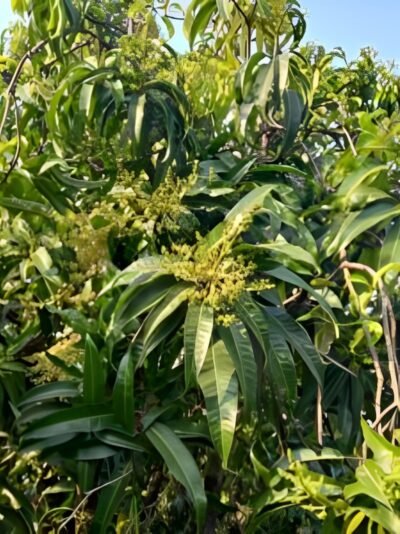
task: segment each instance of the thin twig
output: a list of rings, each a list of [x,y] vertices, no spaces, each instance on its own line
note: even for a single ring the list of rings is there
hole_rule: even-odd
[[[312,155],[311,154],[304,142],[301,142],[302,147],[305,152],[309,158],[310,161],[313,167],[315,172],[315,176],[318,180],[319,183],[322,183],[322,177],[320,171],[317,166]]]
[[[393,394],[394,402],[398,409],[400,409],[399,374],[398,366],[396,358],[396,322],[392,306],[381,278],[378,278],[377,283],[381,295],[382,315],[382,323],[384,335],[388,356],[388,368],[390,376],[390,384]],[[376,271],[367,265],[355,262],[343,261],[339,267],[344,271],[350,269],[359,270],[368,273],[372,279],[376,278]],[[345,257],[344,251],[342,251],[341,258]],[[383,433],[385,427],[381,429]]]
[[[303,291],[304,290],[300,289],[290,297],[289,297],[284,301],[283,301],[282,305],[285,306],[290,303],[294,302],[302,295]]]
[[[236,0],[232,0],[232,2],[243,18],[246,26],[247,28],[247,55],[246,59],[249,59],[251,55],[251,31],[252,33],[251,23],[245,12],[243,10],[239,5]]]
[[[87,492],[85,496],[75,508],[72,512],[62,524],[57,528],[57,533],[60,533],[62,528],[66,526],[70,520],[74,518],[79,509],[85,504],[92,494],[122,479],[134,472],[133,468],[127,472],[114,479],[103,484]]]
[[[379,357],[375,348],[372,343],[371,337],[367,328],[363,325],[363,330],[367,340],[367,346],[372,357],[377,381],[374,406],[375,406],[375,416],[376,420],[380,420],[382,391],[384,383],[384,377],[380,363]],[[348,288],[349,292],[358,303],[359,312],[361,316],[361,309],[359,297],[353,285],[348,264],[346,260],[346,254],[343,249],[340,253],[340,258],[343,260],[341,264],[346,284]],[[379,425],[378,430],[382,431],[381,425]]]
[[[378,418],[372,423],[371,428],[373,428],[374,429],[382,420],[390,411],[397,407],[395,402],[393,402],[393,403],[386,407],[380,414],[379,418]]]
[[[317,393],[317,408],[316,419],[317,437],[318,443],[321,447],[323,444],[323,419],[322,398],[322,391],[320,386],[318,386]]]
[[[375,396],[375,416],[377,422],[381,419],[381,405],[382,395],[384,383],[384,377],[380,363],[378,354],[372,342],[370,334],[367,327],[363,325],[363,330],[367,341],[367,345],[373,360],[376,376],[377,382]],[[382,433],[382,427],[380,423],[378,423],[378,432]]]
[[[0,183],[4,183],[12,172],[17,164],[19,158],[21,147],[21,137],[19,121],[19,112],[18,107],[15,96],[13,93],[11,95],[14,101],[15,119],[17,138],[17,143],[16,150],[13,157],[9,167],[3,179]]]
[[[74,46],[69,50],[63,54],[63,58],[64,57],[84,47],[89,45],[92,41],[90,40],[86,40],[86,41],[79,43]],[[59,58],[55,58],[44,65],[45,68],[47,68],[59,61]]]
[[[349,133],[345,127],[343,125],[342,128],[343,132],[347,139],[352,152],[355,157],[359,156],[358,155],[353,142]]]
[[[18,64],[10,83],[7,88],[6,93],[6,104],[0,124],[0,136],[1,136],[7,116],[9,111],[10,105],[10,96],[14,93],[15,87],[21,74],[24,65],[26,61],[32,57],[36,53],[48,42],[48,38],[38,43],[24,54]]]

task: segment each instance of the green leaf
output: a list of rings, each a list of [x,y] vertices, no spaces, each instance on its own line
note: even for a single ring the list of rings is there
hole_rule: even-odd
[[[119,471],[114,471],[114,477],[109,480],[106,487],[101,490],[97,503],[96,509],[89,532],[91,534],[107,534],[110,530],[109,528],[114,516],[118,511],[120,503],[125,494],[125,489],[128,485],[130,481],[130,475],[132,470],[132,466],[129,462],[125,467],[122,473]]]
[[[149,446],[145,447],[139,439],[131,434],[116,430],[104,430],[94,433],[98,439],[111,446],[130,450],[141,453],[149,453]]]
[[[356,473],[357,482],[347,485],[344,489],[344,495],[346,499],[350,499],[359,495],[362,494],[366,495],[385,505],[389,509],[393,509],[385,493],[385,487],[384,472],[375,461],[368,459],[361,466],[357,468]]]
[[[198,377],[204,362],[209,346],[213,329],[214,319],[213,308],[203,302],[199,304],[193,302],[189,304],[184,327],[184,336],[185,356],[190,362],[194,362],[196,373]]]
[[[228,352],[234,363],[240,386],[243,395],[245,412],[248,414],[257,410],[257,367],[254,356],[253,350],[249,336],[243,324],[244,323],[234,324],[226,328],[222,327],[218,328],[218,332]]]
[[[43,217],[51,218],[53,214],[53,209],[46,205],[41,203],[29,200],[22,199],[14,197],[0,197],[0,206],[11,209],[16,209],[14,210],[45,216]]]
[[[111,320],[109,330],[111,331],[117,327],[120,331],[127,327],[135,318],[144,313],[153,307],[163,299],[167,293],[176,283],[174,278],[170,276],[162,276],[156,275],[152,277],[144,283],[141,283],[149,277],[148,273],[144,273],[142,276],[135,278],[119,298],[114,310]]]
[[[31,389],[24,395],[19,404],[20,408],[26,405],[41,402],[48,400],[53,400],[56,398],[72,398],[80,395],[79,389],[79,385],[77,382],[67,381],[58,381],[58,382],[36,386]]]
[[[207,502],[205,493],[203,480],[194,459],[178,437],[164,424],[156,422],[146,431],[146,436],[163,458],[170,472],[185,488],[190,496],[195,508],[199,533],[206,518],[206,512]]]
[[[327,236],[323,243],[322,256],[323,259],[330,257],[340,250],[345,248],[364,232],[374,227],[387,220],[392,219],[396,216],[400,215],[400,206],[387,202],[377,202],[361,211],[352,212],[345,218],[338,231],[331,235]]]
[[[260,244],[256,245],[244,244],[235,248],[235,252],[241,253],[241,251],[259,254],[271,252],[273,257],[277,262],[281,261],[283,263],[287,262],[290,263],[298,264],[298,272],[304,270],[305,273],[315,272],[320,272],[320,270],[316,260],[308,251],[301,247],[287,242],[280,234],[275,241],[267,244]],[[302,266],[302,264],[308,267],[305,270]]]
[[[110,427],[115,421],[115,415],[108,407],[101,405],[83,405],[65,409],[43,418],[41,421],[30,426],[28,430],[23,436],[25,440],[51,437],[55,434],[59,434],[75,432],[96,432]]]
[[[267,353],[267,368],[271,382],[271,386],[274,391],[277,398],[284,400],[294,401],[297,396],[297,380],[296,369],[293,357],[288,345],[281,333],[272,322],[267,320],[268,328],[267,338],[265,340],[265,345]]]
[[[310,338],[304,328],[299,324],[285,311],[279,308],[263,307],[266,314],[266,319],[269,325],[269,336],[271,329],[280,334],[299,354],[310,371],[321,387],[323,386],[323,380],[325,367]]]
[[[369,164],[362,167],[347,175],[337,190],[336,194],[339,196],[344,196],[351,199],[351,196],[355,194],[357,190],[363,183],[367,181],[369,186],[376,177],[380,172],[387,170],[387,166],[383,165]]]
[[[251,175],[257,176],[257,174],[272,173],[283,173],[301,177],[306,178],[310,175],[305,172],[300,170],[295,167],[289,165],[279,164],[269,164],[267,165],[260,165],[256,167],[251,171]]]
[[[266,273],[274,278],[284,281],[296,287],[302,288],[315,298],[315,299],[320,305],[323,310],[329,315],[335,328],[336,335],[338,338],[339,332],[336,319],[332,309],[326,301],[321,295],[299,276],[284,267],[278,267],[273,269],[267,270]]]
[[[397,447],[388,441],[382,436],[373,430],[363,418],[361,418],[361,425],[363,436],[368,447],[373,453],[373,458],[385,473],[389,474],[392,472],[395,459],[400,458],[400,447]]]
[[[215,0],[209,0],[204,2],[202,6],[192,22],[190,27],[190,31],[188,32],[189,42],[190,47],[192,48],[196,37],[204,31],[208,24],[212,14],[215,8]]]
[[[119,420],[128,431],[132,431],[134,426],[134,367],[133,356],[129,350],[123,357],[119,366],[113,390],[113,405],[117,419]]]
[[[383,245],[380,252],[379,265],[380,268],[392,263],[400,263],[400,219],[399,219],[389,225],[387,229]]]
[[[224,468],[227,468],[228,460],[234,437],[238,407],[238,385],[233,362],[222,340],[220,340],[210,346],[201,372],[198,378],[198,381],[203,393],[206,405],[211,438],[222,460]]]
[[[144,325],[143,343],[145,348],[144,350],[146,353],[146,345],[150,344],[152,334],[156,331],[157,328],[187,300],[189,295],[192,291],[191,287],[183,283],[179,283],[170,289],[166,295],[164,300],[150,313],[145,322]]]
[[[86,336],[85,351],[84,373],[83,378],[83,393],[85,402],[94,404],[102,402],[104,399],[104,378],[103,363],[101,355],[96,346],[89,335]]]
[[[296,138],[299,128],[301,124],[305,106],[301,96],[295,91],[291,89],[287,89],[283,92],[284,112],[284,121],[285,135],[279,153],[284,154],[291,149]]]

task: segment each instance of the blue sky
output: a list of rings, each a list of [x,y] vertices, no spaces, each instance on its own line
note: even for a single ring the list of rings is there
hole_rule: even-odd
[[[307,29],[306,40],[315,41],[329,49],[339,45],[344,49],[350,59],[357,57],[360,47],[371,46],[378,50],[381,59],[388,60],[397,60],[400,64],[400,34],[399,30],[400,12],[400,0],[381,0],[377,2],[373,0],[300,0],[301,6],[307,13]],[[10,5],[10,0],[0,0],[0,31],[6,27],[12,16]],[[178,34],[174,39],[175,46],[180,49],[184,40]],[[189,0],[184,0],[181,4],[187,4]]]

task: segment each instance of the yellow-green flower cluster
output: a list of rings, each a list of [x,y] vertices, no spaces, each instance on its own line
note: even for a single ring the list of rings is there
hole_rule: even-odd
[[[219,322],[226,325],[231,324],[234,318],[229,312],[241,295],[251,287],[251,282],[255,269],[255,264],[246,260],[242,255],[232,255],[233,244],[239,236],[248,226],[251,221],[251,216],[243,217],[239,215],[233,222],[226,225],[221,237],[212,245],[208,245],[207,241],[199,238],[199,242],[194,246],[173,244],[170,252],[164,251],[163,267],[178,279],[190,282],[195,286],[192,296],[194,300],[201,301],[213,307],[216,311],[221,312],[218,317]],[[264,288],[271,287],[268,281],[264,280],[257,283]]]
[[[40,352],[26,358],[26,359],[34,364],[29,370],[33,382],[37,384],[69,379],[70,377],[66,371],[60,367],[56,365],[48,358],[44,352]],[[69,366],[83,363],[83,350],[77,346],[82,337],[79,334],[71,333],[62,338],[48,350],[49,354],[58,358],[65,364]]]
[[[176,70],[173,57],[162,46],[162,42],[156,38],[149,38],[145,36],[136,34],[122,37],[119,42],[121,51],[120,58],[120,68],[121,72],[128,80],[132,88],[137,89],[143,86],[145,83],[156,80],[162,80],[171,82],[175,82],[175,74]]]
[[[177,178],[171,169],[161,184],[151,193],[148,177],[143,173],[137,177],[132,176],[128,171],[122,170],[119,175],[118,182],[111,192],[111,198],[118,202],[119,209],[123,214],[119,224],[121,228],[126,227],[129,219],[135,227],[140,228],[150,235],[154,229],[158,232],[166,231],[177,231],[179,227],[179,219],[182,214],[188,212],[182,203],[182,198],[193,185],[197,179],[197,165],[192,174],[186,178]]]

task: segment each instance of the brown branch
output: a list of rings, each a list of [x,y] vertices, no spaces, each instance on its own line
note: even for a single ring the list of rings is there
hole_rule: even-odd
[[[384,377],[378,354],[372,342],[371,337],[367,328],[363,326],[364,335],[366,336],[368,349],[372,358],[376,376],[377,382],[375,394],[375,400],[374,404],[375,408],[375,418],[378,422],[381,418],[381,402],[384,383]],[[351,295],[357,300],[359,309],[360,317],[361,315],[361,308],[358,295],[353,285],[347,260],[346,259],[346,254],[344,250],[340,251],[340,256],[343,261],[340,267],[342,268],[346,284]],[[378,430],[380,433],[383,429],[379,423]]]
[[[79,43],[63,54],[63,56],[66,56],[90,44],[92,40],[86,40],[85,42]],[[44,65],[44,69],[50,67],[54,64],[59,60],[59,58],[55,58]]]
[[[6,93],[6,104],[0,124],[0,136],[1,136],[7,116],[9,112],[10,106],[10,95],[14,94],[15,88],[22,71],[25,62],[29,59],[43,47],[48,41],[48,39],[44,39],[38,43],[24,54],[21,59],[17,66],[13,76],[7,88]]]
[[[246,59],[249,59],[251,54],[251,31],[252,31],[250,19],[248,18],[246,14],[239,5],[236,0],[232,0],[232,2],[243,18],[244,19],[247,30],[248,37],[247,48],[247,55]]]
[[[381,296],[382,314],[382,323],[384,335],[388,356],[388,366],[390,377],[390,383],[393,394],[394,402],[398,409],[400,409],[399,374],[398,366],[396,358],[396,321],[391,302],[388,296],[384,285],[380,277],[377,282]],[[368,266],[357,262],[350,262],[346,260],[341,263],[340,267],[343,271],[352,269],[362,271],[368,273],[374,279],[377,274],[375,270]],[[345,257],[345,251],[341,251],[341,259]],[[375,350],[375,356],[371,353],[374,360],[374,366],[377,355]],[[380,413],[376,415],[379,418]],[[385,427],[381,429],[384,432]],[[377,381],[379,379],[377,374]]]
[[[397,407],[395,402],[393,402],[393,403],[386,407],[380,414],[379,418],[378,418],[372,423],[371,428],[373,428],[374,429],[382,420],[388,413]]]
[[[19,112],[15,96],[12,92],[12,96],[14,101],[15,117],[16,130],[17,136],[17,147],[9,167],[1,183],[4,183],[12,172],[17,164],[20,153],[21,147],[21,137],[19,121]]]
[[[112,44],[108,43],[101,38],[100,36],[88,29],[82,29],[81,32],[87,34],[91,36],[99,42],[103,47],[104,48],[108,50],[112,50],[114,47]]]

